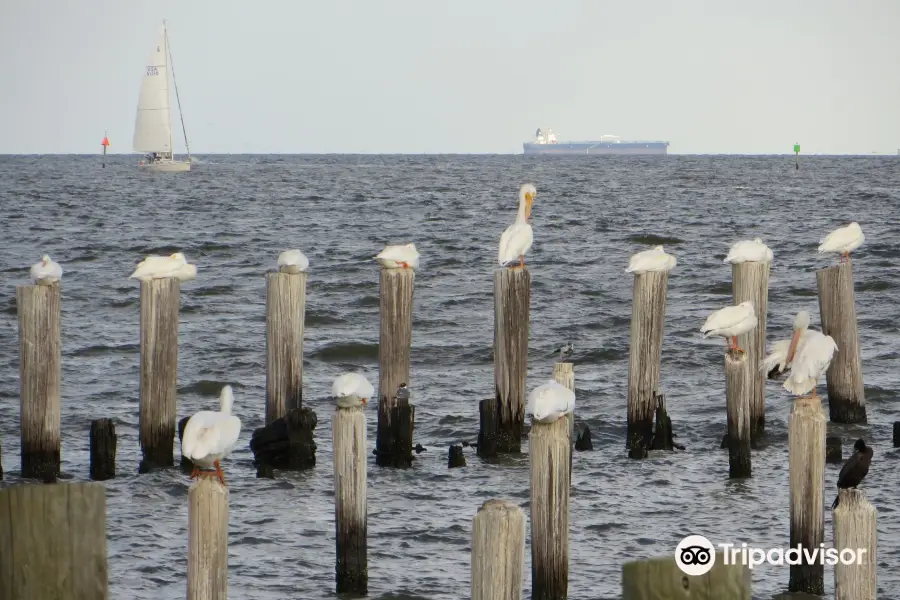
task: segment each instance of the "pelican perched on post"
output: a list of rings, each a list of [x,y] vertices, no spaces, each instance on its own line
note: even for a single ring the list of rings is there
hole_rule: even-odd
[[[372,385],[364,376],[357,373],[346,373],[339,376],[334,380],[332,388],[332,396],[336,401],[338,408],[348,408],[356,406],[367,405],[368,399],[374,396],[375,391]]]
[[[793,327],[793,334],[791,339],[780,340],[772,344],[770,353],[760,363],[760,370],[767,373],[768,378],[772,379],[783,373],[791,366],[797,351],[803,344],[809,332],[810,316],[807,311],[799,311],[796,316]]]
[[[233,393],[231,385],[225,385],[220,392],[220,411],[201,411],[191,416],[185,427],[181,443],[183,455],[192,461],[195,466],[191,478],[199,476],[204,472],[199,467],[214,467],[219,481],[226,485],[220,464],[220,460],[229,454],[235,448],[241,429],[241,420],[231,414],[233,402]]]
[[[61,279],[63,272],[61,266],[50,258],[50,256],[45,254],[40,262],[33,264],[30,269],[30,277],[33,283],[37,285],[51,285],[57,282]]]
[[[550,423],[554,422],[563,416],[574,411],[575,395],[573,391],[553,380],[536,387],[528,395],[527,413],[532,416],[532,422],[543,423]]]
[[[812,397],[817,397],[816,389],[818,380],[827,370],[835,352],[839,350],[833,338],[815,330],[808,330],[804,338],[802,346],[797,351],[791,366],[790,374],[783,385],[784,389],[795,395],[799,396],[812,392]]]
[[[143,281],[172,277],[176,278],[180,281],[186,281],[196,278],[197,268],[195,264],[188,264],[185,256],[181,251],[168,256],[147,256],[142,262],[138,264],[135,270],[129,277]]]
[[[375,258],[384,268],[409,268],[416,270],[419,265],[419,254],[413,242],[403,245],[387,245]]]
[[[531,184],[523,184],[519,192],[519,206],[516,220],[503,233],[500,238],[498,253],[498,262],[501,267],[509,265],[518,258],[520,264],[512,266],[512,268],[521,268],[525,266],[524,257],[533,244],[533,233],[532,228],[528,221],[530,217],[532,204],[536,195],[536,187]]]
[[[865,237],[858,223],[854,221],[847,226],[836,229],[820,240],[819,253],[840,253],[840,263],[848,261],[850,252],[856,249],[865,241]]]
[[[280,272],[294,274],[306,271],[309,266],[308,258],[298,249],[292,249],[281,252],[277,260],[277,265]]]
[[[730,306],[711,313],[701,328],[704,338],[711,336],[725,337],[728,350],[734,349],[741,353],[745,352],[738,345],[737,336],[752,330],[756,327],[758,322],[752,302],[746,301],[734,306]]]
[[[739,241],[732,245],[727,256],[723,262],[734,264],[748,262],[771,262],[773,258],[773,254],[770,248],[762,242],[761,238],[756,238],[753,240],[745,240]]]
[[[636,253],[631,258],[628,266],[625,271],[630,272],[636,275],[648,272],[671,270],[677,263],[677,259],[673,256],[665,252],[662,245],[658,245],[651,249]]]

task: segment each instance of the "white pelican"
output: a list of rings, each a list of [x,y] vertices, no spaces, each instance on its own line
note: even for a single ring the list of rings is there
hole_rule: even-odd
[[[309,265],[308,259],[298,248],[281,252],[278,258],[277,265],[281,272],[294,274],[306,271]]]
[[[226,486],[219,461],[230,453],[236,445],[241,429],[241,420],[231,414],[233,402],[233,393],[230,385],[224,385],[220,395],[220,411],[201,411],[191,416],[186,425],[181,443],[182,454],[193,462],[195,466],[191,479],[203,473],[200,467],[214,467],[219,481]]]
[[[711,336],[725,337],[729,350],[734,349],[743,353],[742,349],[738,347],[737,336],[752,330],[757,326],[757,319],[752,302],[746,301],[734,306],[730,306],[711,313],[701,328],[704,338]],[[730,337],[733,345],[729,341]]]
[[[840,262],[848,261],[850,252],[856,249],[865,241],[865,237],[858,223],[854,221],[847,226],[836,229],[820,240],[819,253],[839,253],[841,257]]]
[[[796,316],[793,327],[793,334],[791,339],[780,340],[772,344],[770,352],[760,364],[760,370],[767,373],[770,379],[785,372],[791,365],[798,350],[803,344],[809,333],[810,316],[807,311],[799,311]]]
[[[33,283],[37,285],[51,285],[59,281],[62,277],[63,271],[60,265],[52,260],[49,255],[44,254],[41,261],[31,266],[30,271],[30,277]]]
[[[747,240],[739,241],[732,245],[728,254],[724,260],[725,263],[764,262],[771,262],[773,258],[773,254],[770,248],[759,238],[755,238],[753,241]]]
[[[336,401],[338,408],[348,408],[367,404],[368,399],[375,395],[374,387],[364,376],[357,373],[346,373],[339,376],[334,380],[332,388],[332,396]]]
[[[387,245],[375,258],[384,268],[408,268],[417,269],[419,265],[419,254],[414,244],[411,243],[403,245]]]
[[[575,399],[575,393],[571,390],[555,381],[551,380],[538,386],[529,393],[528,398],[527,412],[532,416],[532,422],[543,423],[551,423],[563,416],[574,411]]]
[[[171,277],[177,278],[181,281],[195,279],[197,271],[196,265],[188,263],[183,253],[178,252],[166,257],[160,256],[148,256],[142,262],[138,264],[135,270],[129,277],[143,281]]]
[[[791,367],[790,374],[783,385],[784,389],[798,396],[812,392],[812,397],[817,397],[816,391],[817,381],[827,370],[835,352],[839,350],[833,338],[815,330],[809,330],[802,345],[797,352]]]
[[[636,274],[640,274],[645,272],[662,271],[667,271],[676,266],[677,262],[676,258],[664,251],[663,246],[659,245],[651,249],[636,253],[631,258],[626,271]]]
[[[527,222],[530,217],[532,204],[536,195],[536,187],[531,184],[523,184],[519,192],[519,206],[516,220],[503,233],[500,238],[498,253],[498,262],[501,267],[511,264],[518,258],[520,264],[512,268],[519,268],[524,267],[524,256],[532,246],[533,240],[532,226]]]

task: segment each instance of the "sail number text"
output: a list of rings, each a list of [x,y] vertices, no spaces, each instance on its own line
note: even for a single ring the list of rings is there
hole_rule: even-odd
[[[158,70],[156,66],[147,66],[146,69],[146,76],[154,76],[158,75]]]

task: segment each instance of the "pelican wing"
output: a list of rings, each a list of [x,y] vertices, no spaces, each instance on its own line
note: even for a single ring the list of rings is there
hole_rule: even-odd
[[[575,395],[573,391],[555,381],[550,381],[533,389],[528,396],[528,412],[536,422],[545,423],[553,422],[564,415],[574,411]]]
[[[838,252],[851,250],[856,248],[864,242],[865,238],[857,223],[852,223],[850,225],[836,229],[820,240],[819,253]]]
[[[374,396],[375,392],[374,388],[370,382],[363,376],[357,373],[346,373],[337,377],[333,383],[332,390],[332,397],[339,398],[354,395],[360,398],[370,398]]]
[[[784,384],[784,388],[794,393],[800,394],[811,390],[815,383],[825,372],[830,364],[834,354],[839,349],[831,336],[827,336],[818,331],[810,330],[808,335],[801,348],[799,348],[795,356],[788,379]]]
[[[740,323],[755,314],[752,307],[737,305],[723,308],[710,314],[701,328],[701,332],[706,333],[716,330],[732,327]]]
[[[771,262],[773,255],[771,250],[758,238],[754,240],[745,240],[737,242],[732,246],[724,262],[733,264],[747,262]]]
[[[32,281],[36,283],[42,280],[59,280],[62,276],[62,269],[59,264],[51,260],[45,266],[41,261],[31,266],[30,271],[30,277]]]
[[[653,249],[640,252],[632,256],[626,271],[638,274],[646,272],[667,271],[674,267],[678,263],[675,257],[666,253],[660,245]]]
[[[152,256],[139,263],[134,271],[129,278],[141,279],[144,278],[155,278],[169,276],[177,273],[186,262],[173,257],[174,256],[160,257]]]
[[[308,258],[298,249],[292,249],[281,252],[277,260],[277,265],[279,268],[285,266],[292,267],[296,267],[301,271],[308,269],[309,263]]]
[[[218,412],[206,411],[201,411],[192,416],[186,424],[182,440],[182,454],[191,460],[200,460],[212,455],[224,456],[233,449],[238,439],[241,428],[241,423],[238,417]]]
[[[502,266],[515,261],[521,256],[527,253],[531,247],[533,242],[533,231],[531,225],[526,222],[516,221],[505,230],[501,236],[498,251],[498,263]]]

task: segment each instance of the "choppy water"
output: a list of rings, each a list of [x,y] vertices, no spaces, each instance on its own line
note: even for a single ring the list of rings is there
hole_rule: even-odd
[[[900,162],[890,158],[808,157],[796,172],[789,157],[612,157],[595,160],[544,157],[210,156],[187,175],[138,174],[133,157],[116,157],[101,171],[98,157],[0,157],[0,319],[0,430],[6,486],[18,477],[18,366],[13,284],[26,282],[28,266],[46,252],[63,264],[63,471],[77,480],[88,479],[88,423],[103,415],[117,419],[119,477],[107,483],[111,598],[185,597],[188,478],[175,469],[138,477],[138,286],[125,278],[142,255],[182,250],[200,269],[199,278],[182,287],[178,415],[214,406],[222,383],[235,385],[236,411],[244,423],[239,448],[225,466],[231,489],[229,597],[255,599],[330,597],[335,586],[329,384],[342,370],[360,368],[377,384],[378,269],[370,259],[384,244],[415,241],[423,257],[416,284],[411,386],[417,407],[416,441],[428,447],[410,471],[369,469],[370,597],[454,600],[468,597],[471,518],[484,500],[500,496],[528,506],[528,454],[487,465],[469,452],[467,468],[447,470],[447,444],[476,437],[478,400],[492,394],[492,274],[499,234],[515,216],[518,184],[531,180],[539,189],[533,215],[536,242],[529,257],[533,280],[529,388],[552,375],[553,349],[569,339],[576,345],[577,420],[590,423],[596,451],[575,454],[571,506],[570,599],[618,598],[623,561],[671,552],[685,534],[768,547],[788,544],[787,395],[774,381],[767,388],[769,447],[753,453],[753,478],[729,482],[727,453],[718,447],[725,422],[721,340],[702,340],[697,332],[707,313],[731,302],[730,267],[721,263],[732,240],[761,236],[775,251],[770,294],[769,339],[787,336],[795,311],[806,308],[819,328],[814,270],[828,263],[814,252],[820,236],[854,219],[861,223],[868,240],[853,256],[869,426],[829,426],[829,434],[845,435],[845,456],[854,437],[866,436],[876,451],[865,489],[879,510],[879,598],[900,594],[900,521],[890,423],[898,418],[897,254],[900,250]],[[264,271],[289,247],[300,247],[310,258],[304,400],[318,413],[318,467],[258,481],[247,443],[264,416]],[[680,260],[670,277],[661,381],[683,452],[630,462],[623,451],[631,277],[623,272],[630,254],[651,243],[661,243]],[[768,598],[787,587],[788,567],[769,567],[753,571],[754,598]],[[839,466],[826,466],[826,500],[830,504]],[[369,445],[374,448],[375,412],[369,411]],[[526,598],[530,593],[530,551],[526,551]],[[826,542],[832,542],[830,511],[826,511]],[[826,591],[832,594],[832,568],[826,566]]]

